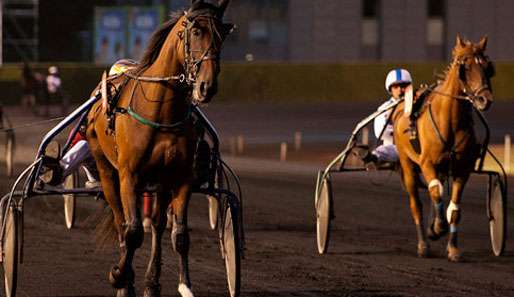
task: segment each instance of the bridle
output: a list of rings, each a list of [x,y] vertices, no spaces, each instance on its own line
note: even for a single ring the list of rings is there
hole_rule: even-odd
[[[184,54],[185,60],[183,66],[185,72],[178,75],[163,76],[144,76],[127,71],[122,74],[133,80],[147,82],[161,82],[170,83],[174,81],[185,83],[188,87],[192,87],[196,82],[199,70],[202,62],[208,60],[219,62],[220,50],[216,48],[215,39],[216,37],[222,40],[222,36],[213,23],[220,20],[212,9],[202,9],[200,10],[188,11],[184,12],[185,16],[185,20],[183,23],[184,28],[183,32],[184,46]],[[192,49],[190,43],[192,30],[199,16],[208,20],[211,39],[209,46],[205,49]],[[196,51],[202,53],[199,58],[195,59],[193,55]]]
[[[215,21],[220,21],[212,11],[208,9],[203,10],[190,12],[191,13],[186,12],[185,17],[186,21],[184,23],[184,41],[185,63],[184,67],[185,71],[185,81],[188,85],[192,85],[196,82],[201,63],[208,60],[213,60],[217,63],[219,62],[220,50],[216,48],[215,38],[222,40],[222,36],[214,24]],[[211,38],[209,45],[206,49],[198,48],[200,49],[191,48],[190,42],[192,29],[193,29],[198,17],[206,18],[208,22],[208,26]],[[199,58],[195,59],[192,54],[197,52],[201,53]]]

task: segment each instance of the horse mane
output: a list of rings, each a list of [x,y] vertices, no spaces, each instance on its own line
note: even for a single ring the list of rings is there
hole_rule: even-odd
[[[454,47],[452,51],[452,56],[453,60],[451,61],[443,72],[443,73],[438,75],[444,85],[448,87],[452,84],[453,80],[448,79],[454,75],[458,75],[455,67],[455,62],[461,58],[465,56],[478,54],[483,52],[479,47],[468,40],[464,40],[464,47],[457,44]]]
[[[180,18],[184,13],[181,11],[175,11],[170,14],[170,19],[157,28],[157,30],[153,32],[148,42],[147,46],[139,63],[139,65],[136,69],[136,73],[137,72],[146,68],[154,63],[157,58],[168,35]]]

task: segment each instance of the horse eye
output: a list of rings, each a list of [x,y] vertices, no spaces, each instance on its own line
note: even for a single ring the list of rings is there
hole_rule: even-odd
[[[192,34],[197,37],[201,35],[201,30],[199,29],[193,29]]]

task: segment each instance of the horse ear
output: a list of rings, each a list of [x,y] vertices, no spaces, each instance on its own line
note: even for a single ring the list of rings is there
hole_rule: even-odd
[[[485,51],[487,44],[487,38],[488,40],[487,36],[485,36],[480,39],[482,40],[480,40],[478,45],[481,50],[481,51]]]
[[[465,45],[465,43],[461,38],[459,34],[457,34],[456,39],[456,45],[460,47],[464,47]]]
[[[222,17],[229,3],[229,0],[219,0],[218,5],[219,3],[220,12],[220,14]]]

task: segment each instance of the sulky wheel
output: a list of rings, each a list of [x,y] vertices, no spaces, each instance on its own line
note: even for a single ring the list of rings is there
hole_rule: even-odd
[[[218,200],[215,196],[211,195],[207,195],[208,202],[209,216],[209,224],[211,229],[214,230],[217,228],[218,220],[218,210],[219,204]]]
[[[18,212],[16,208],[12,206],[8,206],[6,211],[5,226],[2,244],[2,250],[4,277],[5,293],[7,297],[16,296],[18,261],[18,227],[23,227],[18,225]]]
[[[233,195],[227,195],[223,224],[222,240],[224,249],[224,258],[227,276],[228,288],[229,289],[230,297],[235,297],[239,296],[240,290],[240,251],[239,224],[238,216],[239,212],[239,206],[237,198]]]
[[[506,193],[505,188],[499,177],[496,175],[490,179],[488,195],[489,195],[489,221],[491,242],[492,250],[495,256],[499,256],[503,253],[505,245],[506,235]]]
[[[67,228],[70,229],[74,226],[75,217],[76,199],[75,194],[63,194],[64,202],[64,207],[65,223]],[[79,179],[78,172],[76,171],[66,177],[63,183],[64,189],[72,189],[77,188],[79,183]]]
[[[219,202],[218,198],[212,195],[207,195],[208,202],[209,216],[209,222],[211,230],[215,230],[216,229],[218,224]],[[219,166],[216,172],[215,181],[215,189],[223,189],[224,185],[223,178],[224,171]]]
[[[327,252],[330,235],[330,230],[332,207],[332,189],[330,179],[328,175],[325,178],[319,181],[317,197],[316,202],[316,219],[317,241],[318,251],[321,255]]]

